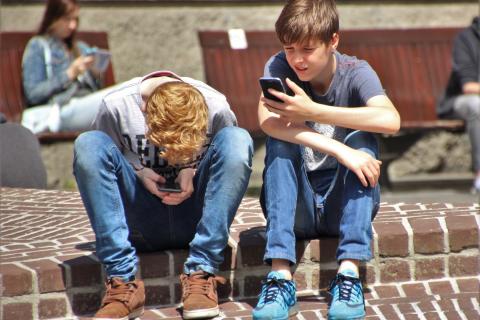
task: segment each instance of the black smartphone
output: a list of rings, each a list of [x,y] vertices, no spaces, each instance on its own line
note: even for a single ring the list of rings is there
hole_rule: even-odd
[[[282,100],[271,94],[268,91],[269,88],[285,93],[286,93],[286,91],[280,78],[272,77],[261,77],[259,80],[263,93],[264,97],[278,102],[283,102]]]
[[[163,184],[158,184],[157,187],[159,191],[164,192],[174,193],[178,193],[182,192],[180,185],[173,180],[167,179],[167,181]]]

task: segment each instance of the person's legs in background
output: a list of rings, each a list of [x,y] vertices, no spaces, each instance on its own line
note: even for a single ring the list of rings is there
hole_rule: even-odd
[[[60,107],[60,109],[57,127],[57,131],[85,131],[91,129],[91,125],[102,103],[102,98],[110,92],[118,88],[123,84],[122,83],[94,92],[82,97],[74,97],[65,105]]]
[[[91,129],[91,125],[101,105],[102,100],[105,95],[121,86],[120,84],[91,93],[83,97],[74,97],[65,105],[61,106],[57,104],[35,106],[25,109],[22,114],[22,125],[27,128],[35,134],[43,132],[74,131],[86,131]]]
[[[478,193],[480,193],[480,96],[471,94],[473,95],[462,95],[455,99],[454,106],[454,114],[465,121],[467,131],[471,144],[473,168],[475,173],[475,177],[473,185],[473,190]]]

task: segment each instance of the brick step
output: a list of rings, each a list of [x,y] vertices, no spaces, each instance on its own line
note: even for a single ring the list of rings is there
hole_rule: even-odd
[[[390,320],[411,319],[478,319],[480,314],[478,292],[478,278],[461,279],[445,281],[413,282],[391,286],[380,285],[365,289],[366,305],[366,319],[386,319]],[[320,291],[318,295],[302,296],[298,297],[298,305],[299,313],[290,319],[304,320],[309,319],[327,319],[328,295],[325,291]],[[232,320],[251,319],[251,311],[256,303],[256,299],[242,299],[244,300],[226,301],[220,304],[220,314],[216,319]],[[181,311],[177,306],[168,308],[148,308],[140,319],[181,319]],[[460,292],[454,293],[449,285],[456,281],[465,285]],[[417,292],[401,291],[405,288],[411,288]],[[429,289],[433,291],[429,293],[425,292]],[[418,296],[423,290],[424,294]],[[88,319],[86,316],[80,319]]]
[[[2,298],[0,302],[0,319],[65,318],[90,314],[98,308],[102,295],[104,273],[95,255],[94,237],[78,193],[70,192],[2,188],[1,193],[0,214],[1,241],[0,245],[2,285]],[[361,268],[367,286],[373,288],[371,300],[373,313],[379,311],[383,297],[375,292],[398,291],[388,298],[408,299],[432,297],[439,302],[438,294],[430,286],[430,282],[437,286],[450,283],[451,289],[448,294],[459,296],[450,300],[459,302],[462,294],[470,294],[472,289],[464,290],[472,278],[478,294],[478,223],[480,204],[382,204],[374,223],[374,238],[372,242],[373,260]],[[264,219],[257,199],[245,197],[231,228],[229,244],[225,251],[225,260],[220,272],[229,282],[218,289],[222,300],[243,301],[258,294],[262,277],[269,271],[262,261],[264,246]],[[180,287],[178,278],[188,250],[170,250],[140,255],[140,274],[145,280],[148,306],[156,308],[148,311],[145,316],[148,320],[150,312],[162,317],[163,312],[170,312],[180,300]],[[336,272],[335,249],[339,240],[327,237],[314,240],[297,242],[297,255],[300,261],[295,272],[299,295],[304,296],[321,293]],[[418,295],[412,291],[419,282],[427,293]],[[323,311],[322,301],[318,301],[315,313]],[[226,302],[226,305],[242,306],[245,302]]]

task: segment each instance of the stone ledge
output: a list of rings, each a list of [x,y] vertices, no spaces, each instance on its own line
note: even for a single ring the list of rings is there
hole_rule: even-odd
[[[2,188],[0,205],[2,297],[0,304],[0,312],[4,319],[10,319],[8,315],[28,313],[41,318],[70,317],[94,312],[100,302],[102,293],[104,273],[95,255],[94,237],[78,193],[72,192]],[[372,244],[374,259],[361,268],[369,288],[386,287],[421,283],[431,292],[435,291],[425,282],[455,281],[453,293],[461,293],[460,284],[471,278],[475,278],[478,293],[478,250],[479,228],[477,222],[480,211],[480,204],[383,204],[374,222],[374,237]],[[228,279],[227,285],[219,288],[219,294],[224,301],[231,300],[239,301],[257,296],[260,285],[260,281],[268,270],[262,261],[264,246],[264,219],[257,199],[247,197],[243,200],[233,224],[221,274]],[[140,274],[145,280],[149,306],[163,307],[174,306],[180,300],[180,287],[178,278],[188,251],[182,250],[172,250],[140,255]],[[304,296],[318,293],[327,286],[336,269],[335,254],[337,238],[324,238],[297,242],[297,255],[300,261],[295,273],[299,294]],[[372,301],[381,297],[371,296]]]

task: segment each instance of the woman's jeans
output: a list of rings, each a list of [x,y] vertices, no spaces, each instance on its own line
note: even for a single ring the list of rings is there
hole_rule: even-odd
[[[132,167],[108,135],[99,131],[92,131],[81,134],[75,142],[74,174],[96,238],[96,254],[105,267],[108,277],[121,277],[125,279],[135,275],[137,268],[136,250],[147,251],[190,247],[189,256],[184,265],[184,272],[189,273],[200,270],[215,274],[223,260],[222,253],[227,244],[230,226],[246,190],[250,175],[253,150],[251,136],[244,130],[237,127],[226,127],[217,133],[197,169],[194,179],[194,194],[179,205],[165,205],[159,198],[148,191],[136,175]]]
[[[363,186],[355,174],[340,164],[337,169],[315,171],[307,175],[303,161],[300,146],[295,144],[268,137],[266,145],[266,153],[264,174],[264,181],[261,197],[261,205],[267,219],[267,241],[264,259],[267,263],[271,263],[271,259],[282,259],[289,260],[292,264],[296,264],[295,245],[296,239],[310,239],[325,235],[339,236],[339,243],[336,256],[337,261],[348,259],[367,261],[371,259],[370,243],[372,239],[372,233],[371,222],[378,211],[380,194],[378,185],[374,188]],[[354,131],[347,136],[344,143],[352,148],[364,151],[378,159],[378,144],[373,134],[359,131]]]
[[[103,97],[120,86],[120,84],[91,93],[82,97],[74,97],[65,106],[46,105],[36,106],[26,109],[22,115],[22,125],[26,127],[36,134],[47,130],[52,132],[63,131],[86,131],[90,129],[93,121],[101,105]]]

